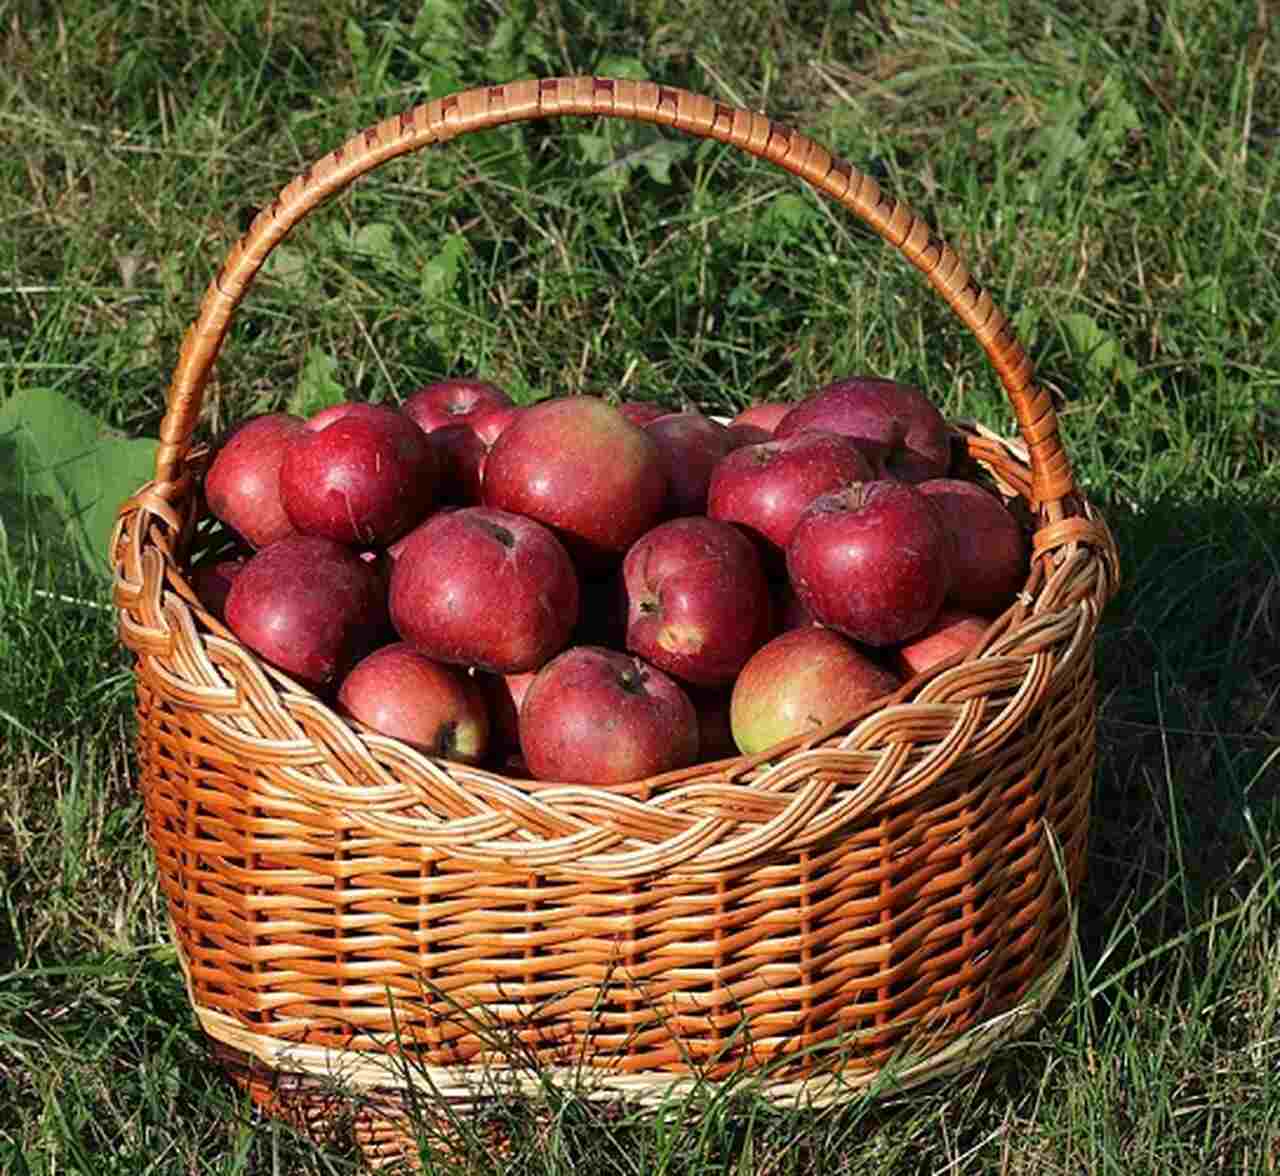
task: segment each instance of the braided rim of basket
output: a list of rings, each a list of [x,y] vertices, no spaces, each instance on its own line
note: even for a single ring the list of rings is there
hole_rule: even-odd
[[[633,879],[659,871],[696,873],[733,868],[775,851],[813,847],[877,805],[890,789],[899,801],[918,794],[951,768],[979,762],[1034,712],[1058,679],[1091,653],[1097,617],[1118,582],[1118,559],[1107,527],[1076,489],[1050,397],[1032,384],[1032,366],[1006,319],[952,251],[908,208],[867,177],[811,140],[769,119],[686,91],[644,82],[570,76],[483,87],[429,102],[365,130],[292,180],[231,250],[184,341],[161,424],[155,479],[122,506],[113,543],[121,637],[177,704],[198,708],[229,747],[274,769],[271,787],[309,805],[338,811],[406,849],[443,850],[462,862],[614,880]],[[192,439],[209,375],[238,306],[268,255],[307,214],[383,162],[466,133],[524,120],[563,115],[601,115],[652,122],[736,146],[791,171],[856,214],[923,273],[985,350],[1015,410],[1024,446],[972,428],[970,451],[984,452],[1037,513],[1030,577],[1017,603],[995,622],[965,662],[935,670],[852,716],[757,755],[707,764],[615,789],[509,779],[483,769],[431,760],[400,742],[357,729],[304,688],[260,661],[200,608],[180,572],[178,555],[194,524]],[[250,733],[233,713],[250,700],[259,730]]]

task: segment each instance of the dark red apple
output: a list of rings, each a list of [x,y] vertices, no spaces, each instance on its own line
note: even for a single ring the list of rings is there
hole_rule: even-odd
[[[754,544],[733,525],[702,516],[673,519],[647,532],[629,549],[621,567],[627,619],[626,648],[685,682],[706,686],[728,684],[751,656],[771,636],[773,616],[769,586]]]
[[[811,626],[818,623],[801,600],[789,580],[785,579],[774,586],[775,606],[775,614],[779,631],[786,631],[791,629]]]
[[[730,427],[740,426],[757,427],[772,435],[781,421],[797,404],[792,401],[784,402],[756,402],[739,412],[730,422]]]
[[[467,419],[466,424],[484,444],[487,451],[505,429],[522,411],[521,407],[512,405],[506,406],[497,405],[478,409]]]
[[[978,614],[945,606],[920,634],[897,648],[894,657],[895,666],[905,678],[924,672],[939,662],[954,655],[968,653],[991,625],[991,620]]]
[[[737,757],[739,751],[733,737],[731,723],[731,686],[708,689],[689,687],[686,691],[694,706],[698,721],[699,761],[706,762]]]
[[[290,535],[256,552],[233,579],[225,604],[226,624],[244,644],[272,664],[310,688],[320,690],[336,684],[356,662],[385,639],[388,625],[386,598],[376,569],[345,545],[318,536]]]
[[[945,477],[921,483],[918,488],[937,509],[952,540],[952,576],[948,603],[962,609],[991,613],[1002,611],[1027,581],[1030,572],[1027,540],[1017,520],[996,496],[974,483]]]
[[[272,413],[251,418],[238,427],[219,448],[205,476],[204,493],[210,512],[231,528],[253,547],[261,548],[294,532],[295,528],[284,510],[280,486],[280,470],[289,445],[304,429],[304,421],[290,414]]]
[[[353,404],[346,413],[320,431],[301,431],[289,445],[280,469],[280,490],[286,513],[298,532],[363,546],[390,544],[424,518],[436,496],[440,474],[438,459],[420,429],[396,409],[383,405]]]
[[[698,720],[692,703],[676,681],[638,657],[598,647],[577,645],[554,658],[539,673],[524,696],[519,719],[521,749],[526,765],[534,778],[600,785],[641,779],[695,763],[698,756]]]
[[[232,558],[201,564],[191,571],[189,582],[198,599],[207,611],[220,621],[224,620],[226,599],[232,582],[246,564],[245,558]]]
[[[831,629],[814,626],[790,630],[772,639],[751,658],[734,683],[730,707],[730,722],[735,743],[743,754],[753,755],[793,736],[814,731],[893,691],[900,683],[897,677],[864,654],[850,641]]]
[[[442,425],[426,435],[429,446],[434,450],[440,467],[439,489],[438,494],[440,501],[460,505],[477,505],[480,501],[483,465],[489,448],[468,424]]]
[[[859,377],[839,380],[822,388],[793,408],[774,429],[778,439],[815,427],[853,437],[875,468],[877,477],[915,483],[946,475],[950,460],[950,443],[947,425],[938,408],[917,388],[894,381],[870,377]]]
[[[950,537],[932,503],[912,485],[887,480],[857,484],[814,500],[801,516],[786,550],[787,572],[798,597],[817,621],[861,642],[877,647],[896,644],[920,633],[938,613],[950,585]]]
[[[738,524],[778,551],[784,549],[805,507],[820,495],[854,483],[871,480],[874,472],[853,441],[830,432],[811,431],[740,448],[726,455],[713,470],[708,493],[707,514],[713,518]]]
[[[730,424],[726,430],[731,450],[774,440],[772,432],[758,426],[749,424]]]
[[[708,489],[712,472],[717,464],[733,447],[728,431],[724,426],[698,412],[664,414],[646,424],[643,429],[657,442],[667,478],[668,486],[665,513],[673,517],[705,514]]]
[[[563,546],[547,528],[527,517],[482,507],[467,507],[434,515],[412,533],[393,562],[390,592],[390,614],[398,634],[425,655],[447,663],[474,666],[496,673],[516,673],[538,668],[565,645],[578,617],[579,588],[575,570]]]
[[[451,378],[427,384],[410,395],[403,404],[402,411],[424,432],[429,433],[443,426],[457,424],[470,424],[476,416],[493,408],[510,408],[513,403],[509,395],[497,385],[482,380],[469,378]]]
[[[381,734],[401,740],[433,757],[476,764],[488,751],[490,728],[489,714],[480,687],[466,672],[429,659],[401,641],[377,649],[358,662],[343,679],[337,695],[337,709]]]
[[[507,675],[477,672],[476,679],[487,701],[491,725],[492,743],[495,751],[504,757],[519,748],[519,713],[524,698],[538,671],[530,671]]]
[[[629,546],[657,521],[665,502],[667,482],[658,445],[643,429],[628,422],[618,409],[593,396],[556,398],[526,407],[504,430],[493,445],[485,465],[482,494],[485,506],[522,514],[553,527],[585,569],[597,569],[616,562]]]

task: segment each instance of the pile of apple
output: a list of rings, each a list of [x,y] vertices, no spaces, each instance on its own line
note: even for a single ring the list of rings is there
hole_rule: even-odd
[[[249,419],[218,449],[203,481],[208,510],[239,536],[244,554],[197,566],[191,580],[201,602],[249,648],[368,727],[444,759],[487,764],[510,775],[595,784],[622,782],[737,754],[752,754],[850,713],[974,642],[1023,586],[1029,572],[1026,532],[998,496],[955,468],[950,431],[936,407],[915,387],[870,377],[838,380],[800,402],[757,404],[726,425],[700,414],[585,396],[556,397],[523,407],[483,380],[446,380],[415,391],[400,407],[344,402],[305,420],[280,412]]]

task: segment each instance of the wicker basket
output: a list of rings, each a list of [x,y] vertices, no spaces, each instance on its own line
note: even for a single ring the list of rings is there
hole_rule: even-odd
[[[1072,896],[1082,877],[1095,752],[1094,634],[1100,612],[1117,585],[1117,556],[1106,526],[1077,491],[1048,394],[1032,385],[1032,365],[993,302],[928,226],[848,163],[765,117],[667,86],[572,76],[480,88],[431,102],[366,130],[294,179],[232,249],[185,340],[168,396],[154,479],[122,507],[113,543],[120,638],[135,655],[141,777],[148,829],[194,1011],[221,1061],[261,1104],[321,1131],[348,1113],[369,1159],[389,1159],[405,1145],[404,1102],[417,1085],[446,1100],[467,1100],[510,1061],[493,1031],[516,1043],[531,1069],[507,1068],[513,1086],[569,1071],[585,1094],[656,1101],[683,1083],[751,1072],[773,1098],[833,1099],[883,1078],[914,1082],[967,1066],[1028,1023],[1062,977],[1070,948]],[[201,453],[192,442],[205,384],[234,312],[269,253],[307,213],[384,161],[483,127],[561,115],[632,118],[731,144],[789,170],[853,212],[919,269],[982,346],[1011,399],[1025,447],[968,424],[954,427],[969,455],[1035,518],[1032,565],[1024,591],[969,656],[915,679],[890,698],[804,741],[615,789],[536,784],[425,757],[397,742],[357,730],[310,692],[263,664],[198,605],[185,577],[199,533]]]

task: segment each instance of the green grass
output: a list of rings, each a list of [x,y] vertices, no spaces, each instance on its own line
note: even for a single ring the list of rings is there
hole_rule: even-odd
[[[975,5],[926,0],[737,7],[703,2],[487,3],[31,3],[0,0],[0,399],[26,387],[58,388],[130,435],[154,435],[180,338],[210,277],[250,214],[306,164],[367,124],[435,93],[529,74],[592,71],[642,75],[769,111],[811,132],[909,200],[959,249],[1017,324],[1045,382],[1063,394],[1063,427],[1081,484],[1108,515],[1122,549],[1126,585],[1099,632],[1101,758],[1077,964],[1042,1026],[975,1073],[939,1088],[803,1117],[730,1089],[654,1122],[550,1092],[541,1107],[505,1109],[510,1171],[632,1173],[938,1172],[1065,1173],[1273,1172],[1280,1168],[1280,525],[1280,221],[1280,16],[1238,0],[996,0]],[[947,408],[1007,432],[1012,420],[981,354],[914,274],[866,232],[768,165],[641,127],[570,121],[485,134],[386,167],[305,223],[278,251],[245,306],[208,389],[202,425],[209,436],[254,410],[311,404],[337,382],[347,395],[394,400],[431,376],[477,371],[529,397],[587,389],[727,411],[756,397],[797,395],[830,375],[864,368],[919,382]],[[256,1120],[206,1062],[188,1014],[130,783],[130,684],[102,587],[58,548],[10,544],[0,577],[0,1170],[37,1173],[350,1172],[355,1155]],[[503,1163],[478,1143],[443,1171],[497,1171]]]

